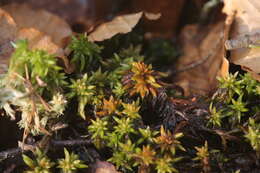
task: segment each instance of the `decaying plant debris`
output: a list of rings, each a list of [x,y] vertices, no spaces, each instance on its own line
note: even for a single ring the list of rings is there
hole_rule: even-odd
[[[66,14],[54,8],[58,7],[77,6],[77,2],[57,1],[52,7],[42,8],[53,3],[48,1],[42,3],[31,1],[25,3],[21,0],[13,0],[0,5],[0,60],[1,64],[0,103],[1,112],[0,123],[0,141],[4,141],[4,145],[0,145],[0,172],[53,173],[57,172],[70,173],[78,172],[101,173],[107,172],[111,173],[128,172],[148,173],[152,172],[165,173],[179,172],[186,173],[216,173],[220,172],[253,173],[260,171],[260,105],[260,84],[258,80],[257,42],[258,30],[235,33],[242,28],[239,18],[247,20],[247,16],[239,10],[243,7],[237,4],[234,12],[227,0],[222,3],[217,0],[206,1],[200,0],[189,1],[179,0],[175,4],[168,0],[164,0],[144,7],[145,2],[128,1],[129,9],[120,7],[121,1],[113,7],[123,8],[123,13],[117,14],[109,21],[105,19],[94,22],[100,15],[88,20],[84,14],[88,8],[83,5],[75,15],[70,11]],[[188,15],[182,15],[180,6],[184,11],[195,6],[200,13],[196,24],[184,25],[183,21]],[[75,24],[80,22],[84,27],[80,29],[83,34],[76,33]],[[228,62],[238,64],[251,73],[244,72]],[[174,15],[175,20],[166,25],[168,15]],[[9,132],[14,135],[14,140],[6,141]],[[171,13],[170,7],[179,8],[179,12]],[[248,48],[250,54],[236,54]],[[168,39],[179,34],[179,40],[173,41]],[[225,13],[229,15],[226,19],[221,12],[223,4]],[[180,33],[175,29],[180,21]],[[256,24],[247,23],[248,29]],[[96,8],[101,6],[101,2],[97,1]],[[160,34],[159,27],[163,27]],[[10,128],[10,122],[14,128]]]
[[[225,7],[223,10],[227,15],[231,15],[235,12],[236,13],[234,21],[234,26],[231,31],[230,34],[231,39],[233,39],[232,43],[237,42],[243,45],[244,40],[249,40],[247,46],[239,46],[231,51],[231,61],[234,63],[242,66],[242,68],[251,73],[255,78],[259,80],[259,74],[258,76],[259,70],[259,54],[258,56],[259,51],[257,47],[258,45],[257,37],[256,37],[259,32],[259,24],[258,20],[259,10],[259,1],[253,0],[246,2],[242,1],[242,3],[233,1],[225,1]],[[255,41],[250,41],[250,35],[256,35],[253,36]]]

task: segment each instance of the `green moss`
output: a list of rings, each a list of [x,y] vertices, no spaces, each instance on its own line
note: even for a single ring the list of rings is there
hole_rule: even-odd
[[[219,79],[219,92],[211,99],[206,123],[208,127],[204,127],[203,121],[192,123],[198,118],[204,120],[204,116],[198,116],[192,111],[182,112],[176,109],[168,95],[168,89],[161,80],[165,75],[154,70],[152,65],[144,63],[147,59],[140,55],[141,46],[133,46],[114,53],[111,57],[102,58],[102,48],[95,44],[88,41],[86,35],[80,35],[72,38],[71,42],[68,47],[71,51],[71,64],[80,67],[71,74],[65,74],[61,67],[57,65],[57,58],[41,50],[29,50],[26,41],[20,41],[15,44],[15,51],[12,57],[8,73],[1,83],[0,104],[13,119],[16,112],[20,112],[22,117],[19,123],[26,133],[31,133],[35,135],[40,135],[52,133],[52,125],[62,120],[73,119],[81,121],[88,125],[85,130],[85,134],[91,139],[96,148],[112,151],[107,160],[115,164],[118,169],[125,172],[135,172],[144,170],[155,171],[163,173],[172,172],[178,172],[178,165],[184,157],[190,163],[196,163],[192,158],[200,161],[199,168],[207,171],[216,161],[224,164],[227,160],[225,157],[228,140],[232,139],[233,131],[239,132],[236,137],[252,146],[259,158],[259,122],[258,117],[260,109],[259,103],[260,93],[260,84],[248,74],[243,75],[231,74],[227,77]],[[166,108],[160,108],[158,112],[163,112],[164,115],[155,115],[161,118],[166,114],[177,119],[175,129],[167,129],[159,124],[144,124],[144,115],[151,105],[156,107],[158,102]],[[46,155],[37,151],[35,160],[24,155],[24,161],[30,167],[29,171],[40,170],[50,172],[54,164]],[[65,149],[65,158],[58,161],[59,168],[66,172],[74,172],[79,168],[85,167],[76,154],[70,153]],[[173,56],[169,44],[164,43],[160,45],[153,45],[151,49],[169,50],[157,57],[168,57]],[[211,139],[216,137],[215,134],[220,136],[224,147],[217,152],[211,144]],[[201,146],[203,142],[210,141],[201,147],[195,147],[194,138],[190,137],[190,132],[199,133],[202,137],[199,142]],[[188,123],[187,130],[180,131],[182,124],[179,119]],[[191,143],[187,144],[184,139],[190,139]],[[152,58],[146,62],[156,62]],[[200,133],[206,129],[208,134]],[[11,106],[17,106],[15,111]]]

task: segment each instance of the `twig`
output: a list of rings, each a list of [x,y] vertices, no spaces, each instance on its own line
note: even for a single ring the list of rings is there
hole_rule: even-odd
[[[203,57],[197,61],[190,64],[178,70],[172,72],[172,74],[182,73],[183,72],[191,70],[203,64],[204,63],[210,58],[214,55],[216,54],[216,50],[219,46],[223,38],[223,34],[221,33],[219,40],[217,42],[214,47],[210,50],[209,54]]]
[[[53,140],[51,143],[51,145],[56,146],[60,146],[58,147],[63,146],[69,146],[88,145],[92,144],[91,141],[91,140],[82,139],[79,139],[75,140]]]
[[[50,143],[51,146],[56,148],[60,147],[71,146],[90,145],[92,144],[92,141],[88,139],[76,139],[72,140],[51,140]],[[30,151],[32,149],[36,149],[34,148],[38,147],[38,143],[34,143],[36,144],[31,145],[31,147],[25,147],[23,151],[20,147],[16,148],[10,149],[0,152],[0,162],[8,158],[14,157],[23,153],[24,152]]]
[[[188,65],[187,66],[173,72],[173,74],[181,73],[186,71],[191,70],[199,66],[208,60],[208,59],[214,54],[210,53],[208,55],[199,60]]]
[[[236,39],[226,40],[225,45],[226,49],[228,50],[232,50],[242,48],[247,48],[251,46],[260,46],[260,33],[254,33],[256,34],[248,35],[240,36],[240,37]]]

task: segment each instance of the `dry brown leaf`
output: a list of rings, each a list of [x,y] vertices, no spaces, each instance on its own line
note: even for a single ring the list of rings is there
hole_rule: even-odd
[[[90,41],[102,41],[110,38],[117,34],[124,34],[130,32],[136,25],[139,21],[141,18],[143,14],[143,12],[138,12],[140,13],[130,14],[124,15],[115,17],[111,22],[109,22],[102,24],[95,29],[92,33],[90,33],[89,37],[88,37]]]
[[[0,48],[4,50],[0,52],[0,58],[1,66],[7,66],[11,54],[13,49],[10,43],[11,41],[15,41],[21,39],[27,39],[29,43],[29,47],[32,49],[41,49],[62,59],[65,67],[65,71],[69,73],[71,70],[68,59],[64,55],[64,50],[62,49],[65,39],[70,36],[71,32],[69,26],[61,19],[49,13],[42,10],[36,11],[32,9],[25,5],[20,6],[17,4],[9,5],[4,7],[12,13],[16,18],[12,18],[8,13],[1,9],[0,14],[1,14],[0,27]],[[0,73],[4,73],[6,71],[1,68]],[[32,20],[32,16],[35,16],[34,20]],[[50,24],[46,24],[50,21]],[[61,28],[61,34],[59,32]],[[44,26],[41,22],[43,22]]]
[[[96,18],[96,14],[93,13],[98,12],[103,12],[106,10],[102,9],[94,9],[97,8],[93,2],[98,0],[8,0],[8,3],[24,3],[28,4],[34,8],[32,9],[43,9],[48,11],[66,20],[71,26],[76,28],[76,30],[84,31],[89,27],[93,25],[94,21]],[[108,1],[109,0],[104,1],[107,3]]]
[[[161,17],[161,13],[156,13],[144,12],[145,17],[150,20],[157,20]]]
[[[223,56],[223,47],[222,38],[221,34],[223,29],[223,23],[218,23],[208,27],[208,28],[203,30],[197,25],[192,25],[185,27],[181,35],[181,39],[183,42],[183,48],[184,56],[180,57],[180,61],[177,68],[182,69],[189,65],[205,59],[205,62],[202,63],[194,68],[190,69],[178,74],[175,77],[178,85],[180,85],[184,90],[185,95],[196,94],[208,94],[216,88],[217,84],[216,76],[220,73],[219,71],[222,64]]]
[[[219,77],[223,77],[224,78],[228,76],[229,72],[229,64],[228,60],[224,57],[223,56],[222,63],[222,64],[218,74]]]
[[[29,46],[29,48],[34,49],[40,49],[45,51],[49,53],[50,54],[55,54],[55,55],[60,57],[64,56],[64,54],[63,49],[59,47],[55,44],[52,41],[51,37],[39,31],[34,28],[24,28],[19,31],[17,36],[16,39],[19,40],[28,40]]]
[[[252,35],[258,33],[260,33],[260,1],[258,0],[224,0],[225,5],[224,6],[223,12],[227,14],[228,15],[232,15],[233,12],[236,11],[235,22],[230,34],[231,39],[235,40],[240,39],[244,37],[246,39],[245,35]],[[260,72],[260,49],[258,48],[253,48],[245,47],[243,48],[236,49],[232,51],[231,52],[231,62],[235,63],[236,64],[241,65],[241,67],[247,71],[248,71],[253,74],[254,77],[259,80],[260,76],[260,75],[258,75]]]
[[[3,7],[2,8],[8,12],[13,18],[19,29],[26,28],[34,28],[45,34],[49,35],[52,39],[54,43],[61,47],[64,47],[64,40],[71,36],[72,32],[69,25],[63,20],[57,16],[50,13],[44,10],[35,10],[25,4],[19,5],[21,4],[11,4]]]
[[[6,72],[9,59],[8,57],[11,55],[13,49],[11,45],[11,41],[14,41],[17,31],[17,28],[15,23],[12,17],[5,11],[1,9],[0,10],[0,74]]]
[[[68,0],[54,0],[56,1],[50,0],[43,0],[45,1],[40,0],[34,1],[36,0],[23,0],[24,3],[25,1],[28,5],[29,3],[33,8],[44,9],[65,19],[68,23],[73,24],[77,22],[80,22],[87,21],[86,11],[88,6],[87,1],[85,0],[72,0],[74,1]],[[14,0],[12,1],[16,1],[18,0]]]
[[[59,58],[63,61],[65,67],[65,71],[68,73],[70,73],[73,71],[72,67],[69,63],[68,59],[65,56],[65,54],[64,49],[63,49],[58,46],[53,42],[51,37],[39,31],[34,28],[24,28],[19,31],[16,37],[16,41],[17,40],[25,39],[28,40],[29,46],[29,48],[34,49],[38,49],[43,50],[49,53],[50,54],[52,54]]]
[[[100,161],[98,160],[94,165],[92,169],[91,173],[121,173],[117,171],[115,167],[115,166],[108,162],[104,161]]]

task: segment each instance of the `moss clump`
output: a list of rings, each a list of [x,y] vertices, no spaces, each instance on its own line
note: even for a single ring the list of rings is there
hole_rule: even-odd
[[[89,42],[85,34],[73,37],[69,46],[71,63],[79,68],[71,74],[65,74],[53,56],[41,50],[29,50],[26,41],[20,41],[15,44],[16,50],[12,57],[8,73],[1,83],[0,104],[7,114],[14,118],[20,113],[21,117],[19,124],[24,130],[24,140],[30,134],[60,139],[66,136],[73,136],[72,131],[91,140],[97,152],[105,150],[108,154],[101,157],[115,164],[118,169],[124,172],[149,172],[156,171],[161,173],[190,171],[185,164],[189,164],[190,169],[204,170],[204,172],[216,171],[236,171],[226,165],[236,163],[231,154],[242,152],[241,147],[232,147],[232,145],[242,146],[247,145],[245,153],[255,151],[255,156],[259,159],[260,146],[258,141],[260,137],[259,115],[260,109],[259,103],[260,87],[259,83],[248,74],[243,75],[231,74],[227,77],[219,79],[220,83],[218,92],[211,99],[205,100],[200,103],[189,102],[179,106],[167,93],[173,91],[162,82],[166,75],[153,69],[151,65],[145,63],[146,58],[140,55],[141,47],[130,46],[130,48],[116,52],[110,57],[105,59],[102,55],[102,48],[96,44]],[[85,167],[76,155],[65,150],[65,159],[58,161],[59,167],[65,172],[72,172],[79,168]],[[53,169],[53,163],[47,158],[46,154],[41,154],[37,153],[35,161],[24,155],[24,160],[33,171],[36,167],[46,172]],[[55,132],[53,127],[59,122],[65,122],[74,127],[67,131]],[[46,162],[46,166],[41,165],[42,159]],[[257,162],[251,164],[257,166]]]

